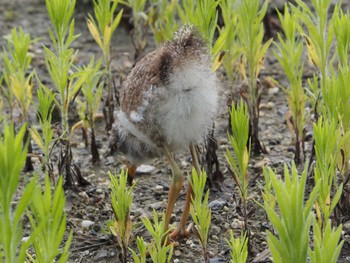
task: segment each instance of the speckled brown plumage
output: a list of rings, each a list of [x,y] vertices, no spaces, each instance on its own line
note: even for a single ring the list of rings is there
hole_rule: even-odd
[[[173,73],[173,69],[177,67],[181,67],[183,63],[187,63],[191,60],[199,59],[204,56],[207,56],[208,62],[210,61],[206,45],[202,37],[195,27],[191,26],[188,26],[175,33],[173,40],[165,43],[158,49],[148,54],[139,61],[138,61],[125,80],[120,91],[120,106],[122,110],[130,120],[130,113],[138,108],[142,104],[143,98],[143,94],[152,88],[156,89],[161,86],[166,86],[169,81],[169,76]],[[140,126],[145,126],[146,130],[150,125],[150,118],[145,118],[146,123],[139,123],[140,129],[145,130]],[[164,99],[160,96],[154,100]]]

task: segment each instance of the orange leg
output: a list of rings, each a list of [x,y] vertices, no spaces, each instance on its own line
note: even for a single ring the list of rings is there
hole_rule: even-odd
[[[133,180],[135,176],[137,167],[136,166],[131,164],[128,161],[126,164],[127,166],[128,176],[127,180],[129,185],[132,185]]]
[[[170,235],[171,239],[175,238],[179,236],[186,236],[188,235],[191,228],[191,224],[186,230],[186,223],[189,216],[190,210],[191,201],[192,201],[193,192],[191,184],[188,182],[186,194],[186,200],[181,219],[177,227]],[[200,172],[200,169],[196,150],[194,145],[192,143],[190,146],[191,156],[192,154],[193,165],[198,173]]]
[[[190,150],[192,158],[193,165],[196,170],[196,171],[199,175],[201,171],[198,158],[197,153],[196,146],[192,144],[190,144]]]
[[[186,199],[184,209],[182,214],[181,219],[177,227],[169,236],[172,240],[173,239],[179,236],[188,236],[189,233],[192,226],[190,225],[186,230],[186,223],[190,212],[190,208],[191,200],[193,193],[192,188],[190,183],[188,183],[186,193]]]
[[[174,206],[182,187],[184,179],[182,174],[177,164],[176,163],[167,147],[164,148],[166,156],[170,163],[172,171],[172,178],[170,187],[168,195],[168,202],[166,210],[165,220],[164,233],[168,231],[169,227],[170,220],[172,212],[173,212]]]

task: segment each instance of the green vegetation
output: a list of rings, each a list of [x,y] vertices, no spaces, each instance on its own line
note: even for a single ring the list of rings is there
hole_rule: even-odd
[[[9,111],[9,118],[12,122],[13,116],[14,99],[16,99],[22,112],[22,122],[26,122],[28,115],[28,108],[31,102],[32,96],[32,89],[31,80],[33,76],[33,72],[26,77],[26,74],[29,68],[32,58],[29,54],[29,48],[32,41],[29,34],[25,33],[22,28],[13,28],[11,34],[6,37],[7,48],[4,48],[1,55],[4,65],[4,69],[2,72],[3,83],[5,86],[1,85],[1,90],[8,103]]]
[[[248,105],[250,120],[250,125],[251,129],[250,133],[253,153],[257,154],[264,151],[263,147],[259,139],[259,107],[262,88],[258,81],[259,75],[264,63],[265,55],[272,41],[272,38],[263,44],[264,32],[262,21],[267,11],[268,1],[265,1],[260,9],[260,0],[252,0],[250,1],[243,1],[238,8],[238,23],[240,24],[238,32],[238,40],[242,49],[242,54],[240,68],[240,73],[243,79],[243,85],[241,89],[241,95]]]
[[[291,112],[291,119],[288,120],[292,127],[291,131],[294,137],[295,147],[295,161],[298,165],[303,162],[305,158],[305,146],[304,132],[306,119],[305,106],[307,99],[302,83],[303,71],[303,64],[301,60],[303,49],[303,45],[300,38],[297,33],[299,28],[299,20],[295,13],[290,12],[287,4],[285,4],[284,15],[279,13],[279,16],[283,31],[284,37],[280,34],[278,34],[279,43],[275,43],[277,50],[274,54],[282,66],[289,81],[289,87],[285,89],[287,96],[287,100],[288,106]]]
[[[161,216],[162,220],[159,222],[158,217],[157,211],[153,210],[153,223],[147,218],[142,218],[142,221],[152,238],[152,241],[146,245],[146,247],[153,262],[156,263],[168,263],[171,261],[173,253],[173,243],[168,244],[167,234],[172,230],[170,229],[166,232],[164,232],[165,226],[165,213],[162,213]],[[145,251],[144,247],[141,245],[141,241],[139,241],[138,246],[140,250],[141,256],[144,250]]]
[[[35,188],[36,182],[35,178],[28,183],[19,200],[15,208],[12,207],[12,203],[19,183],[20,176],[20,172],[24,165],[27,152],[27,147],[23,147],[22,144],[26,128],[24,124],[15,136],[13,126],[9,126],[5,125],[3,133],[3,137],[0,141],[0,218],[1,222],[0,227],[0,262],[8,263],[13,262],[24,262],[27,248],[30,246],[33,236],[25,242],[21,242],[23,228],[22,217],[28,207]]]
[[[264,25],[269,1],[191,0],[93,0],[93,15],[87,13],[87,27],[101,52],[101,59],[88,58],[85,66],[78,59],[78,51],[73,43],[80,37],[75,32],[74,10],[77,0],[45,0],[47,10],[51,23],[48,30],[51,42],[44,45],[45,64],[50,80],[42,82],[31,63],[33,56],[31,46],[35,41],[21,28],[13,28],[6,37],[0,55],[1,70],[0,81],[0,262],[68,262],[69,248],[73,241],[73,231],[67,231],[67,217],[64,212],[65,198],[63,189],[87,184],[74,161],[72,142],[74,132],[83,127],[85,136],[90,135],[90,147],[93,163],[99,166],[100,154],[98,150],[95,120],[102,110],[108,132],[112,127],[117,96],[112,69],[112,46],[117,45],[112,39],[126,13],[131,10],[129,21],[133,27],[130,33],[135,52],[135,61],[142,55],[148,43],[148,32],[152,31],[157,46],[169,39],[181,24],[194,24],[206,39],[213,63],[213,71],[222,74],[223,83],[227,81],[231,95],[239,85],[241,100],[233,102],[229,112],[230,120],[229,145],[224,153],[238,191],[240,201],[238,205],[245,222],[240,237],[235,238],[232,229],[226,242],[230,249],[232,262],[247,262],[250,237],[248,225],[250,218],[249,203],[251,199],[249,187],[253,177],[263,181],[261,197],[253,196],[256,201],[263,199],[264,203],[260,208],[264,210],[272,227],[267,231],[267,241],[274,262],[337,262],[343,245],[341,224],[345,211],[349,211],[350,156],[350,88],[350,71],[348,55],[350,50],[350,12],[342,12],[340,4],[332,5],[332,0],[311,0],[311,6],[300,0],[285,4],[283,11],[277,11],[281,27],[271,49],[272,39],[266,40]],[[263,174],[251,165],[251,155],[266,152],[259,138],[259,106],[263,90],[262,71],[269,48],[273,52],[288,80],[283,86],[289,110],[286,115],[295,148],[294,162],[290,168],[285,163],[282,177],[270,168],[263,168]],[[165,216],[153,210],[153,219],[141,218],[151,238],[131,235],[134,229],[131,213],[134,185],[127,187],[127,172],[122,170],[118,176],[109,173],[113,219],[107,223],[109,232],[116,238],[121,249],[123,262],[145,263],[148,257],[154,262],[171,262],[175,245],[168,238],[169,230],[164,232]],[[205,192],[207,176],[205,171],[200,172],[193,169],[188,179],[193,189],[190,211],[202,249],[205,262],[209,262],[209,235],[212,213],[209,207],[209,190]],[[81,121],[73,125],[69,115],[77,105]],[[313,134],[312,150],[305,147],[305,133]],[[311,76],[304,69],[311,66],[315,68]],[[35,169],[34,176],[28,173],[20,174],[24,167],[24,172]],[[33,158],[39,158],[40,165],[30,163]],[[32,153],[31,139],[38,145]],[[308,168],[307,157],[311,160]],[[303,58],[307,52],[308,60]]]
[[[211,221],[211,210],[208,205],[209,193],[209,189],[205,194],[204,191],[207,179],[207,174],[203,171],[199,174],[196,172],[195,168],[192,168],[192,175],[189,179],[193,190],[193,194],[191,206],[190,211],[191,216],[194,222],[199,239],[202,246],[203,255],[205,263],[210,261],[209,256],[208,245],[209,233]]]
[[[329,220],[326,224],[326,227],[322,230],[318,225],[315,218],[313,223],[314,237],[314,249],[309,251],[311,260],[312,263],[333,263],[337,262],[341,249],[343,245],[344,241],[340,241],[342,225],[339,225],[335,230],[331,228],[331,223]]]
[[[328,122],[327,120],[323,121],[321,117],[318,122],[314,127],[315,146],[316,158],[316,164],[314,170],[314,174],[315,184],[320,184],[320,188],[316,206],[316,208],[318,219],[321,229],[325,229],[325,228],[334,209],[340,198],[342,191],[342,183],[339,187],[336,182],[336,157],[338,149],[337,144],[340,134],[334,119]],[[331,191],[336,187],[336,193],[331,201]],[[332,133],[332,137],[328,135]]]
[[[110,173],[109,175],[111,182],[111,198],[112,206],[115,218],[115,221],[111,223],[109,227],[111,231],[117,238],[119,244],[122,250],[123,258],[123,262],[127,262],[127,250],[129,243],[130,238],[132,231],[132,224],[130,214],[132,203],[132,190],[136,183],[135,181],[131,187],[127,187],[127,171],[122,170],[118,178]]]
[[[239,57],[241,56],[242,48],[239,43],[238,38],[239,31],[238,14],[238,2],[235,0],[220,0],[220,7],[224,24],[223,27],[219,29],[219,37],[222,41],[222,46],[218,47],[225,52],[224,56],[222,60],[222,64],[224,68],[228,79],[233,83],[234,83],[238,76],[238,71]]]
[[[304,205],[304,197],[307,174],[306,168],[302,173],[299,180],[298,173],[294,162],[290,172],[285,164],[284,173],[285,182],[277,178],[277,175],[273,172],[271,168],[267,168],[267,172],[269,176],[275,193],[280,215],[277,212],[271,205],[269,200],[264,201],[265,209],[270,221],[274,227],[277,235],[275,235],[269,231],[267,233],[267,239],[272,256],[274,262],[307,262],[309,239],[309,232],[313,217],[313,214],[311,210],[318,193],[319,183],[313,189],[306,203]]]
[[[132,13],[131,16],[130,21],[133,25],[133,30],[132,28],[131,35],[132,43],[134,47],[135,51],[134,60],[137,61],[140,57],[147,44],[147,39],[146,39],[148,28],[148,17],[145,10],[146,6],[146,0],[121,0],[120,3],[124,4],[130,8]]]
[[[72,231],[62,249],[63,238],[66,231],[66,216],[64,212],[65,198],[62,186],[62,177],[58,183],[54,194],[52,194],[51,187],[48,177],[46,177],[45,190],[42,195],[37,177],[32,178],[26,185],[20,198],[13,207],[15,196],[20,184],[20,172],[24,165],[27,154],[27,144],[22,144],[27,125],[23,125],[15,136],[13,126],[5,125],[3,137],[0,141],[0,217],[1,222],[0,227],[0,262],[8,263],[13,262],[25,262],[25,260],[32,262],[53,262],[56,258],[58,262],[67,262],[69,254],[68,250],[72,239]],[[24,238],[23,233],[23,218],[24,214],[28,216],[31,226],[31,230],[28,237]],[[28,254],[28,250],[30,246],[32,246],[36,256]]]
[[[94,66],[94,59],[92,58],[88,67],[93,69],[82,86],[81,90],[84,97],[84,101],[77,100],[80,107],[79,113],[81,121],[75,124],[71,129],[73,131],[79,127],[83,127],[83,134],[87,136],[87,129],[90,128],[90,138],[91,136],[90,145],[90,149],[92,157],[92,163],[97,163],[100,161],[100,157],[96,141],[95,126],[95,119],[97,116],[102,97],[103,87],[104,83],[100,81],[102,73],[99,69],[100,69],[100,60]]]
[[[226,240],[226,241],[230,247],[231,251],[230,250],[231,258],[231,263],[239,262],[243,263],[247,262],[248,252],[248,238],[246,234],[242,234],[240,238],[234,238],[233,232],[231,229],[230,234],[230,240]]]
[[[149,23],[153,33],[156,44],[159,45],[167,40],[171,39],[172,35],[178,28],[178,24],[176,20],[176,9],[178,1],[174,0],[168,1],[170,0],[151,0],[151,7],[149,11],[148,16]]]
[[[29,52],[29,48],[32,41],[29,34],[24,33],[22,29],[13,28],[11,34],[6,37],[7,49],[4,48],[3,52],[0,56],[2,59],[5,66],[3,72],[3,78],[5,86],[0,85],[2,93],[3,93],[8,103],[9,109],[9,120],[13,123],[13,107],[16,102],[21,110],[21,117],[20,122],[22,124],[28,121],[28,115],[29,107],[32,101],[32,79],[34,74],[33,70],[28,73],[32,58]],[[24,141],[29,141],[29,145],[28,152],[31,153],[32,149],[30,141],[29,130],[29,123],[24,137]],[[34,169],[29,156],[26,160],[25,171],[33,171]]]
[[[47,0],[46,4],[50,19],[53,25],[53,30],[49,31],[54,50],[44,47],[45,53],[45,61],[47,69],[52,80],[59,95],[59,98],[54,100],[60,112],[62,128],[60,141],[63,153],[60,156],[59,174],[65,174],[65,187],[74,187],[75,183],[72,176],[76,174],[78,184],[85,184],[84,179],[78,176],[80,172],[73,171],[78,169],[73,162],[73,156],[71,150],[71,146],[70,129],[68,121],[68,114],[70,110],[71,103],[74,99],[88,77],[93,71],[93,65],[91,64],[85,68],[75,68],[75,72],[71,74],[70,71],[74,68],[74,64],[77,51],[70,47],[74,41],[79,37],[74,34],[74,20],[72,17],[75,5],[75,0]]]
[[[46,176],[44,191],[45,192],[41,193],[41,188],[37,185],[33,193],[30,205],[30,212],[27,213],[32,227],[32,233],[36,234],[32,243],[35,254],[35,260],[32,256],[29,261],[32,262],[52,262],[56,260],[63,263],[68,261],[69,253],[69,249],[73,236],[73,231],[71,230],[66,241],[64,246],[62,248],[62,242],[64,238],[66,230],[66,216],[64,212],[65,202],[65,197],[62,185],[62,178],[58,181],[53,194],[52,192],[49,177]]]
[[[238,187],[240,196],[242,202],[243,208],[243,212],[245,225],[245,229],[248,230],[248,221],[247,210],[248,192],[249,178],[248,167],[251,149],[251,146],[249,136],[249,121],[248,108],[246,104],[241,100],[237,106],[233,105],[231,109],[230,116],[232,134],[228,134],[228,135],[234,154],[227,148],[225,156],[233,174],[234,181]]]
[[[98,1],[94,1],[94,11],[95,19],[89,13],[89,17],[87,21],[87,25],[90,32],[92,36],[102,51],[105,65],[103,72],[104,73],[105,83],[107,89],[106,93],[104,97],[104,101],[103,112],[106,123],[106,129],[107,131],[111,130],[114,119],[114,110],[116,102],[115,99],[115,93],[113,87],[113,82],[110,64],[112,59],[111,56],[111,42],[113,34],[117,28],[119,24],[123,14],[123,10],[119,11],[116,17],[115,12],[118,4],[117,0],[112,1],[110,0],[100,0]]]
[[[32,137],[35,142],[39,147],[43,155],[40,161],[43,171],[47,171],[50,177],[52,177],[54,168],[50,158],[51,154],[54,133],[53,128],[51,124],[52,120],[52,113],[55,106],[54,102],[55,96],[48,88],[43,85],[41,85],[37,91],[38,103],[36,106],[39,122],[39,126],[42,132],[41,136],[39,131],[36,127],[31,127],[30,132]]]

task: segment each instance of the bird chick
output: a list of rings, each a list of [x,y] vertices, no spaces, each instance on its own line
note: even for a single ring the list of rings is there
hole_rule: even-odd
[[[111,133],[111,146],[117,150],[124,153],[129,163],[129,174],[134,173],[138,165],[148,162],[156,157],[166,156],[170,163],[173,174],[169,193],[166,217],[166,228],[167,230],[173,208],[183,183],[183,175],[173,158],[172,153],[177,152],[190,147],[193,161],[197,163],[198,170],[198,162],[194,147],[207,133],[212,123],[217,109],[218,99],[218,90],[219,82],[216,75],[211,69],[212,62],[205,40],[196,28],[191,25],[185,25],[175,32],[173,38],[154,51],[138,61],[125,80],[120,91],[120,109],[116,115],[116,120]],[[189,211],[192,189],[188,186],[186,203],[179,227],[173,232],[173,237],[185,233],[185,226]]]

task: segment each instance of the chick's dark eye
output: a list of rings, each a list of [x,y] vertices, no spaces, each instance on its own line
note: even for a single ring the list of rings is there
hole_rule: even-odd
[[[191,46],[192,42],[189,38],[188,40],[185,41],[183,46],[186,48],[187,47]]]

